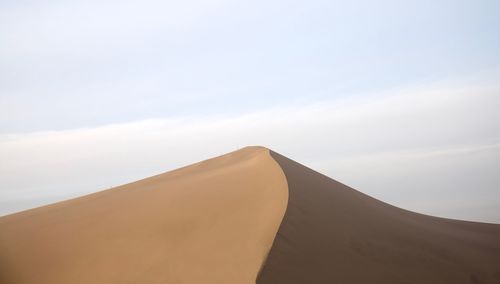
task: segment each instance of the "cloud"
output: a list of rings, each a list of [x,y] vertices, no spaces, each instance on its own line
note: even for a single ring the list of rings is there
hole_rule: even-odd
[[[0,1],[0,133],[71,129],[204,112],[213,114],[231,110],[235,112],[256,111],[272,105],[277,106],[306,97],[311,101],[408,85],[414,86],[448,78],[459,82],[482,80],[485,76],[497,80],[500,68],[498,3],[491,1],[418,1],[403,4],[393,0],[359,3],[343,1],[240,1],[214,0],[160,1],[156,0],[134,1]]]
[[[500,196],[497,189],[500,179],[494,170],[499,168],[500,154],[500,115],[497,110],[500,103],[500,88],[436,88],[428,90],[405,90],[326,101],[305,105],[291,104],[260,111],[237,115],[188,116],[174,119],[157,119],[71,130],[8,134],[0,135],[0,212],[4,214],[63,199],[108,188],[156,174],[249,145],[264,145],[369,194],[398,206],[429,214],[495,222],[500,222],[500,216],[493,206],[500,209]]]

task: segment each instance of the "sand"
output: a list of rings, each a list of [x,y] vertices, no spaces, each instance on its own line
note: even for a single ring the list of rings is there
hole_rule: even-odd
[[[264,147],[251,147],[174,171],[108,190],[71,200],[7,216],[0,218],[0,283],[218,283],[254,283],[258,273],[267,255],[284,214],[288,197],[286,181],[282,171]]]
[[[82,197],[6,216],[0,218],[0,283],[268,283],[451,283],[500,283],[500,225],[437,218],[408,211],[381,202],[265,148],[248,147],[241,150],[147,179]]]
[[[460,221],[427,216],[400,209],[374,199],[276,153],[272,152],[272,156],[277,160],[286,175],[289,187],[289,201],[285,215],[268,258],[257,283],[454,283],[500,283],[500,225]]]

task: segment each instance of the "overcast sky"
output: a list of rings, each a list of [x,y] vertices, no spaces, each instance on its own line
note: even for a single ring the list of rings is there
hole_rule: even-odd
[[[249,145],[264,145],[368,194],[397,206],[423,213],[447,217],[500,223],[500,1],[495,1],[281,1],[204,1],[198,0],[176,1],[0,1],[0,214],[6,214],[108,188],[169,170]]]

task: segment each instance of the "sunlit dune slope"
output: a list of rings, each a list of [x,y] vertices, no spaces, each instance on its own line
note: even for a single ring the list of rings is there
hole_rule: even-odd
[[[284,213],[288,196],[285,177],[267,149],[259,147],[249,147],[239,151],[126,185],[75,199],[7,216],[0,218],[0,283],[230,283],[253,283],[271,245]]]

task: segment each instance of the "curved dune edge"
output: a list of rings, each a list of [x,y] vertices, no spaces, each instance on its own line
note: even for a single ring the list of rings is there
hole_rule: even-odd
[[[258,273],[270,249],[284,215],[288,199],[287,181],[281,168],[270,155],[268,149],[260,147],[248,147],[241,150],[170,172],[119,187],[78,198],[6,216],[0,218],[0,283],[254,283]]]
[[[428,216],[400,209],[372,198],[316,172],[279,154],[271,151],[271,156],[278,162],[286,176],[289,190],[289,202],[283,219],[270,252],[256,282],[257,284],[350,283],[500,283],[500,225],[446,219]]]

